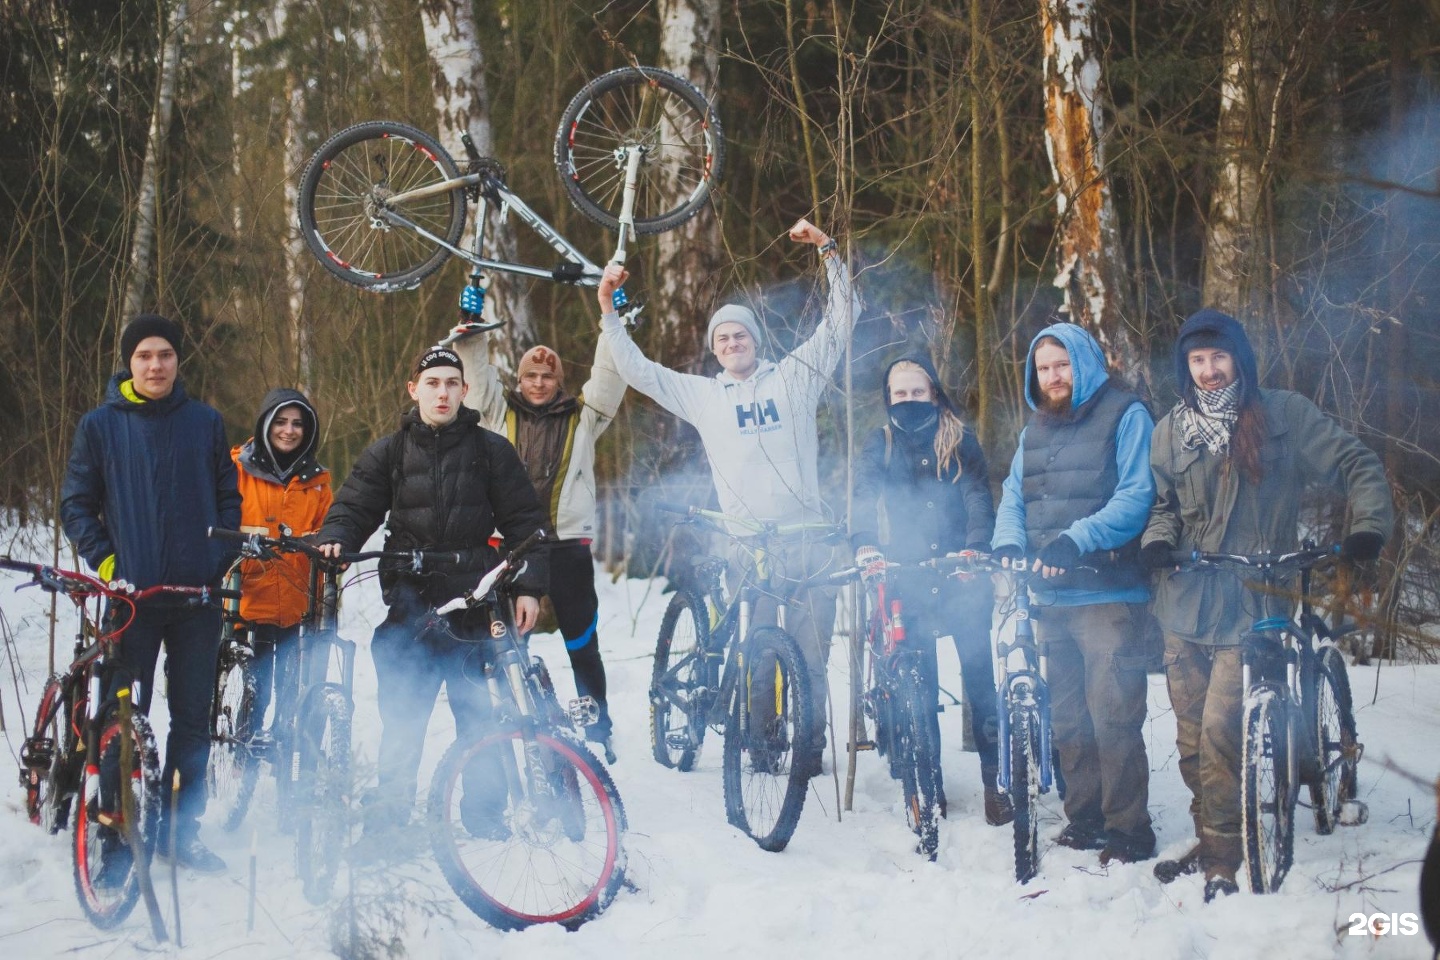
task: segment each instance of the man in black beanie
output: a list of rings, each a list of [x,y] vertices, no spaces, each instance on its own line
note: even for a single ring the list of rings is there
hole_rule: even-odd
[[[1293,551],[1299,548],[1298,510],[1305,488],[1322,484],[1344,493],[1349,502],[1350,532],[1343,542],[1343,556],[1353,560],[1375,560],[1394,521],[1389,487],[1378,457],[1299,393],[1259,389],[1256,355],[1237,320],[1216,310],[1200,310],[1182,325],[1174,356],[1180,401],[1155,427],[1150,455],[1157,495],[1142,537],[1141,561],[1153,569],[1173,568],[1174,550],[1244,554]],[[1236,873],[1243,859],[1241,792],[1242,710],[1241,635],[1267,613],[1289,618],[1291,600],[1251,591],[1239,576],[1223,571],[1161,572],[1153,609],[1164,628],[1167,684],[1177,721],[1179,769],[1192,794],[1191,811],[1198,840],[1188,852],[1156,864],[1155,876],[1167,883],[1184,874],[1205,872],[1205,902],[1238,891]]]
[[[177,374],[183,335],[177,323],[148,313],[134,318],[121,333],[123,369],[111,378],[103,404],[80,419],[62,490],[61,517],[66,535],[80,555],[105,579],[122,579],[140,589],[159,584],[197,586],[218,583],[228,560],[219,543],[206,537],[209,526],[233,529],[240,523],[240,498],[222,418],[212,407],[188,397]],[[169,785],[176,770],[181,780],[174,855],[182,865],[200,872],[220,872],[225,863],[200,842],[198,820],[205,810],[209,736],[209,711],[221,630],[220,611],[210,608],[179,608],[159,602],[138,604],[134,621],[122,636],[119,654],[140,685],[139,709],[149,711],[155,666],[162,644],[166,649],[170,723],[162,782]],[[102,838],[103,864],[96,881],[123,883],[130,868],[129,851],[114,838]],[[161,823],[156,854],[169,857],[169,824]]]

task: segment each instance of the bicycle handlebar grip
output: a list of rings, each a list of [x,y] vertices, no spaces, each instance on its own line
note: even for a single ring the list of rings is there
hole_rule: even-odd
[[[237,531],[210,526],[212,527],[207,527],[207,536],[213,539],[224,540],[236,542],[244,542],[248,541],[251,535]]]
[[[675,504],[667,501],[655,501],[656,508],[664,512],[686,516],[692,515],[693,507]]]
[[[1171,560],[1173,564],[1177,566],[1198,561],[1200,557],[1200,550],[1182,550],[1176,549],[1171,552]]]
[[[210,595],[215,598],[221,600],[240,600],[242,595],[241,591],[219,588],[210,590]]]
[[[509,553],[509,559],[514,560],[519,558],[535,546],[536,544],[545,540],[546,536],[543,529],[538,529],[526,538],[512,550]]]

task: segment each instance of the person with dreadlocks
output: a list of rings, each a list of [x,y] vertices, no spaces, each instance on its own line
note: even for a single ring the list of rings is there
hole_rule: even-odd
[[[997,826],[1010,822],[1015,814],[1009,797],[997,791],[998,761],[996,703],[989,635],[993,594],[989,580],[978,578],[962,585],[946,581],[937,574],[910,569],[886,573],[887,558],[906,565],[964,550],[987,552],[995,521],[986,459],[974,432],[961,419],[928,358],[914,355],[891,363],[881,385],[888,422],[868,436],[856,465],[851,530],[856,562],[868,579],[886,578],[891,597],[901,600],[907,637],[922,644],[924,677],[928,702],[934,704],[938,695],[937,638],[950,635],[960,660],[965,693],[980,762],[986,821]],[[940,738],[938,718],[933,710],[928,715],[938,768]]]
[[[1342,557],[1354,561],[1375,560],[1393,524],[1390,489],[1379,458],[1299,393],[1260,389],[1254,352],[1240,323],[1222,312],[1205,308],[1185,320],[1173,355],[1180,400],[1156,425],[1150,454],[1157,495],[1142,537],[1141,564],[1161,572],[1153,608],[1164,629],[1167,684],[1177,723],[1178,768],[1193,797],[1190,806],[1197,842],[1178,858],[1158,861],[1154,873],[1162,882],[1204,871],[1204,901],[1237,892],[1236,872],[1242,861],[1241,754],[1242,733],[1241,636],[1259,616],[1288,616],[1290,599],[1255,593],[1234,572],[1212,569],[1175,572],[1174,550],[1246,554],[1293,551],[1299,547],[1298,513],[1303,491],[1315,484],[1345,493],[1351,527],[1342,544]]]

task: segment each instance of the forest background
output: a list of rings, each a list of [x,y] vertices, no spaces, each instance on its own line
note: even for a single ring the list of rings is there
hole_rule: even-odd
[[[1428,657],[1427,630],[1440,616],[1440,556],[1434,540],[1440,489],[1437,363],[1440,359],[1440,113],[1436,102],[1440,0],[952,0],[615,0],[0,0],[0,495],[21,520],[52,527],[73,428],[115,369],[119,327],[141,310],[175,316],[187,329],[186,388],[221,409],[236,443],[251,434],[259,399],[271,386],[302,386],[326,423],[322,458],[342,480],[360,449],[395,425],[411,358],[451,326],[467,267],[454,261],[415,291],[377,296],[338,283],[303,251],[293,209],[303,163],[328,135],[357,120],[394,118],[437,133],[458,157],[461,130],[505,164],[512,189],[598,261],[614,241],[569,206],[552,163],[552,135],[566,101],[591,77],[624,64],[656,64],[688,78],[714,102],[725,130],[727,167],[711,208],[681,229],[631,245],[632,290],[650,302],[638,339],[650,355],[680,369],[710,372],[700,333],[718,303],[743,299],[763,314],[776,356],[812,329],[824,296],[814,254],[783,239],[788,225],[806,215],[842,241],[865,303],[849,364],[823,413],[822,453],[828,493],[843,516],[849,449],[878,422],[879,370],[907,350],[928,349],[983,440],[998,483],[1024,420],[1023,362],[1030,337],[1061,311],[1099,336],[1114,364],[1162,413],[1175,399],[1171,349],[1181,319],[1200,306],[1219,307],[1244,321],[1261,355],[1264,385],[1301,390],[1383,455],[1401,513],[1377,576],[1357,585],[1376,653],[1400,642]],[[600,448],[605,557],[644,576],[664,558],[637,491],[665,488],[703,497],[709,478],[692,431],[632,392]],[[509,322],[491,355],[504,368],[539,341],[563,355],[572,391],[585,381],[597,331],[593,294],[555,283],[496,278],[492,307]],[[498,220],[490,227],[508,250],[548,267],[549,250]],[[1340,530],[1344,514],[1318,500],[1314,522]]]

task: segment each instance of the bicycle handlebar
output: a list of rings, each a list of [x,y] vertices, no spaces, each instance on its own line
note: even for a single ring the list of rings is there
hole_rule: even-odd
[[[109,595],[114,591],[99,579],[80,572],[64,570],[53,566],[14,559],[4,555],[0,560],[0,569],[27,574],[32,578],[32,582],[48,592],[57,592],[81,599],[99,595]]]
[[[837,541],[844,538],[844,528],[837,524],[813,521],[786,523],[742,517],[694,506],[686,506],[663,501],[656,501],[654,506],[661,511],[680,515],[680,522],[699,522],[732,539],[754,538],[759,539],[784,539],[798,537],[808,534],[823,534],[822,540]],[[726,524],[743,529],[741,534],[725,528]]]
[[[436,614],[445,614],[475,606],[483,602],[492,592],[503,589],[515,580],[524,569],[524,565],[516,565],[534,546],[546,539],[543,529],[538,529],[517,546],[495,567],[483,575],[473,591],[455,598],[437,607]]]
[[[303,553],[312,560],[328,566],[351,564],[373,559],[383,559],[408,561],[415,572],[419,572],[426,563],[459,563],[461,559],[460,551],[438,551],[434,550],[341,552],[337,557],[330,557],[313,544],[287,533],[275,538],[259,534],[209,527],[206,532],[212,538],[241,544],[241,553],[251,559],[264,560],[273,559],[273,553]]]
[[[1342,551],[1339,543],[1321,547],[1303,547],[1299,550],[1286,553],[1235,554],[1219,553],[1209,553],[1196,550],[1185,551],[1179,550],[1172,551],[1171,556],[1174,566],[1184,569],[1224,566],[1241,566],[1266,572],[1309,568],[1317,565],[1321,561],[1338,557]]]

